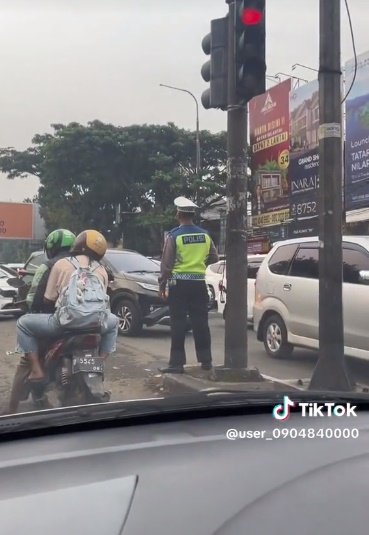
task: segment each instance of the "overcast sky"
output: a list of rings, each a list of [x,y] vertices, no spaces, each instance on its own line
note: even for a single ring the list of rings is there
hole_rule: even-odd
[[[195,109],[193,100],[187,95],[159,87],[160,82],[189,89],[199,97],[206,86],[200,75],[201,66],[207,59],[201,49],[201,40],[210,28],[210,19],[225,16],[228,9],[224,0],[0,0],[0,59],[1,71],[0,94],[0,147],[11,146],[22,149],[29,145],[34,134],[48,131],[51,123],[75,121],[83,123],[96,119],[120,125],[136,123],[166,123],[171,121],[184,128],[195,128]],[[317,68],[318,64],[318,0],[267,0],[267,69],[270,76],[280,72],[291,73],[291,66],[297,62]],[[352,15],[358,54],[369,49],[368,30],[369,0],[349,0]],[[37,192],[37,182],[32,179],[12,181],[0,177],[0,201],[18,201]],[[200,110],[200,128],[218,131],[226,128],[226,112]],[[346,14],[342,1],[342,62],[352,57],[352,46]],[[309,79],[315,78],[314,72],[300,68],[294,74]]]

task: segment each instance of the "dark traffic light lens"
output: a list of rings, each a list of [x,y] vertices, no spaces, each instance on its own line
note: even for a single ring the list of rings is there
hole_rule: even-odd
[[[252,8],[247,8],[242,11],[241,16],[241,20],[242,22],[245,26],[256,25],[261,23],[263,17],[263,13],[260,10]]]

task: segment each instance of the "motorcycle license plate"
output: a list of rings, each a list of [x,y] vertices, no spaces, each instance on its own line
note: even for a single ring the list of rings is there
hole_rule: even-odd
[[[80,354],[73,356],[72,365],[72,372],[75,373],[83,372],[94,373],[104,373],[104,359],[93,355],[89,352],[85,352]]]

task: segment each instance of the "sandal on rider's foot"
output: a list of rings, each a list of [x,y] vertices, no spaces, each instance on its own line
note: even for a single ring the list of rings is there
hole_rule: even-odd
[[[44,377],[42,378],[32,379],[28,379],[28,383],[30,387],[31,394],[34,401],[35,402],[37,402],[37,400],[41,400],[44,396],[47,383],[46,378]]]

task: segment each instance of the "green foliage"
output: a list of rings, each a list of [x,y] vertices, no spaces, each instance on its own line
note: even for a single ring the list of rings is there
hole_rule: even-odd
[[[32,252],[42,248],[42,242],[31,242],[28,240],[0,240],[0,261],[3,263],[25,263],[28,258]]]
[[[267,160],[264,164],[260,165],[260,169],[267,171],[273,171],[280,170],[278,163],[276,160]]]
[[[173,201],[176,196],[185,195],[192,199],[202,207],[207,207],[224,195],[226,180],[226,136],[224,132],[216,134],[205,131],[200,132],[202,167],[199,177],[195,171],[195,133],[178,128],[173,124],[163,125],[136,125],[120,127],[94,120],[86,126],[76,123],[52,125],[53,134],[34,135],[31,147],[24,151],[18,151],[13,148],[0,149],[0,170],[10,178],[34,175],[40,179],[38,202],[48,230],[58,227],[66,227],[77,233],[87,227],[97,228],[108,236],[125,234],[133,229],[155,241],[155,247],[160,246],[162,231],[173,223]],[[118,204],[121,212],[121,222],[115,222]]]

